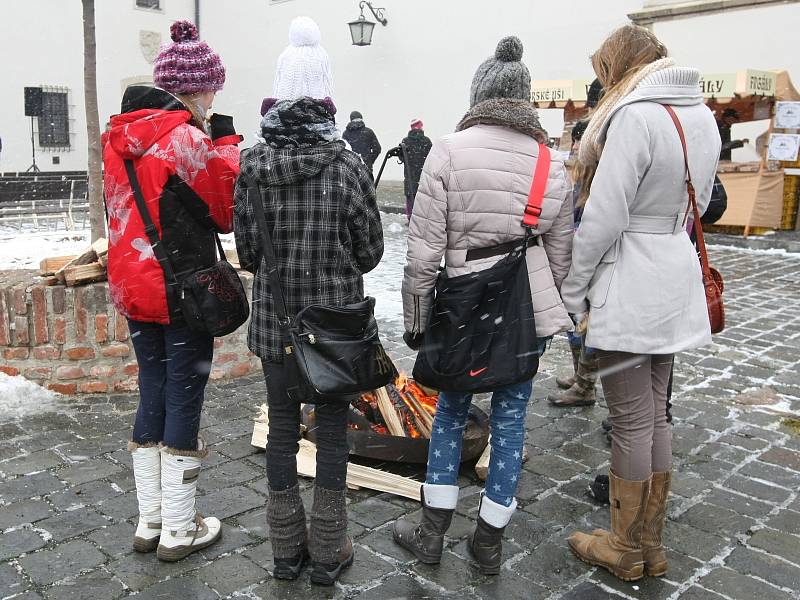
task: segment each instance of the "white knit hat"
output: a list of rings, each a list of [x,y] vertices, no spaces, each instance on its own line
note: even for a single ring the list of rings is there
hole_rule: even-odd
[[[289,46],[279,55],[273,89],[273,97],[282,100],[291,100],[306,96],[317,99],[333,96],[333,81],[329,57],[324,48],[320,45],[321,37],[320,29],[315,21],[309,17],[301,16],[292,21],[289,31]]]

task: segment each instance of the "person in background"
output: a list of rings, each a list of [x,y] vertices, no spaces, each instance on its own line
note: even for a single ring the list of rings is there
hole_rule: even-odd
[[[356,110],[350,113],[350,121],[347,125],[342,137],[349,143],[353,151],[360,156],[367,168],[370,178],[374,180],[373,167],[375,161],[379,156],[381,152],[381,146],[376,135],[373,130],[366,126],[362,114]]]
[[[740,121],[740,116],[737,110],[730,108],[725,108],[721,117],[718,121],[717,125],[722,145],[719,160],[730,161],[732,157],[732,150],[742,148],[745,144],[749,143],[749,139],[731,140],[731,131],[732,125]]]
[[[130,443],[139,512],[133,548],[141,553],[157,549],[157,558],[172,562],[216,542],[222,533],[219,519],[200,516],[195,507],[195,497],[202,459],[209,454],[198,434],[205,389],[211,367],[214,337],[190,330],[178,306],[179,285],[168,282],[143,225],[125,166],[131,160],[150,214],[159,231],[160,241],[178,277],[211,266],[217,261],[214,234],[232,232],[234,185],[238,169],[239,152],[232,118],[214,114],[207,130],[205,118],[225,80],[225,69],[218,55],[199,36],[194,24],[180,20],[171,26],[172,43],[163,47],[154,64],[154,87],[133,86],[124,91],[122,113],[111,118],[110,130],[104,133],[104,189],[109,231],[108,274],[110,298],[118,311],[127,318],[139,370],[139,402]]]
[[[579,159],[583,168],[581,195],[589,196],[575,238],[570,271],[560,290],[566,307],[574,316],[577,329],[587,329],[585,343],[598,351],[602,384],[609,411],[613,438],[609,471],[611,531],[575,532],[567,539],[571,549],[583,562],[604,567],[623,581],[664,575],[669,567],[662,542],[672,470],[671,430],[666,419],[667,387],[675,353],[711,343],[711,332],[699,260],[685,228],[687,207],[687,165],[692,175],[699,211],[704,213],[711,195],[721,145],[713,116],[704,102],[697,69],[676,67],[666,48],[650,30],[629,24],[612,33],[592,57],[592,65],[605,91],[581,140]],[[685,130],[688,158],[686,165],[678,131],[665,107],[673,109]]]
[[[469,110],[454,132],[435,143],[426,162],[409,226],[407,259],[402,289],[407,345],[416,350],[422,342],[442,257],[448,278],[486,270],[510,252],[504,245],[522,242],[526,237],[522,222],[540,152],[547,135],[530,100],[531,86],[530,72],[522,61],[523,47],[518,37],[503,37],[492,56],[479,66],[472,81]],[[515,497],[522,464],[525,416],[533,387],[532,379],[493,392],[491,402],[492,451],[485,491],[481,494],[477,525],[468,542],[469,549],[484,574],[498,574],[502,563],[502,538],[517,506]],[[421,490],[422,517],[419,523],[402,518],[393,527],[394,540],[425,563],[435,564],[441,561],[444,535],[450,525],[459,497],[458,479],[462,438],[473,394],[442,391],[439,396],[429,450],[426,481]],[[526,252],[538,344],[529,351],[543,353],[548,338],[572,328],[572,322],[560,299],[559,288],[569,268],[573,232],[572,185],[564,162],[553,152],[536,234]],[[472,249],[482,250],[489,255],[470,259]]]
[[[417,118],[411,121],[409,134],[402,140],[401,145],[403,151],[404,173],[404,190],[406,201],[406,213],[409,220],[413,211],[414,201],[419,185],[420,179],[425,161],[432,147],[432,141],[424,134],[423,122]]]
[[[597,376],[598,365],[596,352],[591,348],[586,347],[583,341],[583,335],[568,330],[567,334],[573,361],[574,372],[572,376],[555,378],[557,385],[563,391],[550,393],[547,400],[555,406],[567,407],[590,406],[596,403],[596,395],[595,391]],[[581,182],[577,177],[572,196],[574,212],[573,212],[576,231],[579,226],[584,207],[580,197]],[[581,138],[588,124],[587,120],[577,122],[571,131],[572,145],[572,156],[577,157],[579,151]],[[576,164],[575,169],[581,168]]]
[[[297,398],[289,395],[283,361],[284,350],[266,263],[262,258],[260,230],[253,202],[262,202],[289,316],[312,304],[341,306],[364,300],[363,275],[377,266],[383,254],[382,228],[373,185],[363,161],[347,148],[336,127],[331,70],[318,25],[309,17],[298,17],[290,24],[290,44],[280,56],[272,96],[262,103],[261,135],[264,141],[241,153],[241,174],[235,192],[235,238],[241,266],[254,274],[252,314],[248,340],[249,348],[262,359],[267,391],[269,426],[266,463],[269,492],[267,514],[274,564],[274,578],[296,580],[311,554],[313,583],[332,586],[354,559],[354,548],[347,534],[346,479],[349,450],[347,440],[348,399]],[[296,457],[301,423],[301,400],[316,405],[317,466],[309,531],[298,484]]]

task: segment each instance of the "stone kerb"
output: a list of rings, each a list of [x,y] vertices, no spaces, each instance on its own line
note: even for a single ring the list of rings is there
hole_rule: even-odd
[[[136,391],[138,370],[126,319],[116,311],[110,301],[107,282],[69,288],[62,286],[44,286],[39,283],[36,271],[15,270],[0,272],[0,371],[12,376],[21,375],[49,389],[63,394],[129,392]],[[211,380],[230,379],[243,376],[260,369],[260,361],[247,348],[247,323],[231,334],[215,340],[215,353],[211,374]],[[239,272],[249,297],[252,285],[252,274]]]

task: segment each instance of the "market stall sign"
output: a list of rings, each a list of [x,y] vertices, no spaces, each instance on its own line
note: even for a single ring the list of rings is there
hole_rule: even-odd
[[[773,72],[748,69],[748,70],[737,72],[736,92],[742,95],[752,95],[775,96],[777,84],[777,75]]]
[[[718,74],[702,74],[700,80],[701,89],[705,98],[729,98],[733,97],[736,85],[736,74],[732,73],[726,73]]]
[[[565,102],[569,100],[580,102],[585,102],[587,99],[587,94],[591,81],[587,80],[537,80],[532,83],[532,101],[539,103],[560,102]]]

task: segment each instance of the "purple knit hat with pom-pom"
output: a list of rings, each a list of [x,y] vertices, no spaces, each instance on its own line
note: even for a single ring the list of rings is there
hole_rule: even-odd
[[[172,44],[164,45],[154,63],[154,82],[157,87],[173,94],[190,94],[221,90],[225,81],[225,69],[219,56],[205,42],[200,40],[196,26],[188,20],[174,22],[170,28]]]

